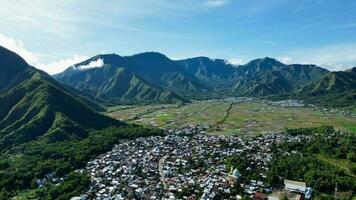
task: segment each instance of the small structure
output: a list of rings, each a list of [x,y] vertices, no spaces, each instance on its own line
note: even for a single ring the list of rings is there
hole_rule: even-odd
[[[242,176],[238,169],[236,167],[235,170],[232,166],[229,173],[230,175],[231,176],[237,179],[241,178]]]
[[[279,200],[279,197],[271,195],[268,195],[268,200]]]
[[[294,192],[305,194],[306,190],[306,183],[304,182],[295,181],[291,180],[284,180],[285,189],[289,191]]]
[[[305,197],[306,199],[310,199],[312,196],[312,191],[313,191],[311,187],[307,187],[305,193]]]

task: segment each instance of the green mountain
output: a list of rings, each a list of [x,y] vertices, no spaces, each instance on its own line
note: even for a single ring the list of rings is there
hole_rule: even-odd
[[[180,60],[172,60],[159,53],[149,52],[123,57],[115,54],[99,55],[71,67],[61,73],[54,76],[58,81],[76,89],[97,100],[116,103],[165,102],[173,103],[189,101],[185,99],[201,99],[228,96],[240,96],[269,97],[288,96],[309,98],[316,97],[338,98],[340,102],[352,101],[353,97],[352,93],[342,92],[347,89],[352,92],[354,77],[350,77],[353,71],[343,72],[331,72],[315,65],[285,64],[269,57],[253,60],[246,64],[237,66],[221,59],[212,59],[205,57],[198,57]]]
[[[32,77],[36,70],[32,67],[28,66],[24,59],[20,58],[16,53],[11,52],[4,48],[0,46],[0,66],[1,64],[0,73],[0,92],[4,91]]]
[[[289,92],[293,90],[293,88],[290,82],[278,71],[272,71],[261,74],[255,75],[254,74],[254,78],[250,77],[240,76],[236,78],[236,84],[232,90],[233,94],[241,96],[260,96],[276,94],[284,93]]]
[[[296,95],[298,96],[302,96],[305,98],[310,98],[314,102],[320,102],[326,104],[331,104],[339,106],[344,106],[355,105],[356,99],[356,67],[355,67],[348,70],[344,71],[331,72],[325,75],[321,78],[311,83],[300,89]]]
[[[320,78],[329,71],[314,65],[287,65],[271,58],[256,59],[244,65],[236,66],[229,63],[225,60],[219,59],[212,59],[205,57],[199,57],[174,61],[159,53],[151,52],[130,56],[122,57],[115,54],[99,55],[69,68],[63,72],[54,76],[60,82],[75,88],[98,99],[102,99],[109,101],[129,103],[146,102],[182,102],[186,101],[182,97],[186,99],[196,99],[211,98],[225,96],[254,96],[277,95],[295,92],[305,85]],[[100,66],[93,65],[98,61],[102,62]]]
[[[9,199],[17,193],[30,188],[37,188],[34,179],[39,178],[50,172],[55,172],[59,176],[64,176],[75,169],[84,165],[90,158],[110,149],[121,138],[129,138],[157,133],[160,131],[147,129],[137,126],[129,125],[98,113],[91,108],[82,98],[73,93],[73,89],[66,88],[45,73],[30,66],[18,55],[0,46],[0,81],[1,85],[0,102],[0,199]],[[56,194],[50,199],[56,199],[60,194]],[[66,192],[71,193],[71,189]]]
[[[220,90],[224,88],[232,86],[231,81],[235,72],[236,72],[236,67],[230,64],[226,60],[218,59],[213,59],[206,57],[197,57],[195,58],[191,58],[183,60],[176,61],[177,64],[181,66],[181,67],[205,85],[212,90]]]
[[[62,73],[54,76],[58,81],[75,88],[98,99],[100,99],[111,102],[128,103],[150,103],[154,102],[167,103],[183,103],[188,101],[168,89],[165,89],[156,83],[152,83],[146,80],[143,76],[149,77],[151,80],[158,78],[155,77],[159,70],[156,72],[140,69],[145,72],[138,75],[135,71],[138,71],[133,67],[140,67],[141,65],[134,62],[113,54],[109,55],[100,55],[78,64],[68,69]],[[83,69],[83,66],[87,66],[99,60],[101,60],[103,66]],[[127,62],[133,63],[131,67],[124,67]],[[154,77],[149,76],[154,74]]]
[[[154,52],[147,52],[130,56],[124,58],[128,61],[125,66],[131,69],[135,72],[140,75],[147,80],[153,83],[171,90],[183,96],[189,95],[193,95],[198,92],[199,93],[205,89],[207,89],[207,87],[188,72],[180,67],[177,63],[162,54]]]
[[[47,142],[54,142],[75,139],[79,139],[88,135],[88,129],[100,129],[115,125],[121,125],[122,123],[95,112],[85,104],[79,101],[70,94],[62,90],[49,82],[45,80],[41,79],[41,75],[35,73],[32,78],[24,82],[5,92],[0,95],[0,104],[2,105],[0,109],[0,145],[1,149],[9,148],[19,144],[26,143],[35,140],[44,140]]]
[[[0,46],[0,72],[1,76],[0,80],[1,84],[0,103],[0,148],[3,152],[17,145],[39,140],[46,142],[54,142],[81,138],[86,137],[90,129],[101,129],[113,126],[121,126],[123,123],[95,112],[85,101],[60,84],[45,73],[30,66],[18,55]]]
[[[232,90],[232,94],[246,96],[257,96],[274,95],[290,93],[299,89],[312,81],[319,79],[329,71],[314,65],[302,65],[298,64],[288,65],[282,63],[274,59],[266,57],[268,58],[258,59],[254,60],[244,65],[238,67],[233,81],[235,85]]]

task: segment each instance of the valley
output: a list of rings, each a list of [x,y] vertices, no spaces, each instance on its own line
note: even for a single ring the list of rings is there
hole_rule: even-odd
[[[355,189],[355,148],[356,118],[353,93],[345,90],[354,89],[355,69],[340,73],[328,72],[318,67],[307,65],[286,65],[270,58],[257,59],[246,65],[234,68],[223,61],[202,58],[174,61],[159,53],[147,53],[126,57],[111,55],[95,57],[71,67],[61,74],[52,76],[31,66],[20,55],[0,47],[0,73],[9,75],[1,78],[0,94],[0,199],[26,200],[31,199],[87,200],[128,199],[250,199],[269,196],[280,197],[287,194],[289,199],[294,199],[299,195],[309,199],[313,190],[313,197],[331,197],[334,186],[342,193],[341,197],[351,198]],[[316,98],[321,94],[327,99],[333,98],[335,106],[325,106],[321,101],[315,105],[309,100],[291,100],[294,94],[288,93],[299,89],[298,78],[294,77],[284,80],[283,76],[289,77],[290,71],[311,82],[310,76],[304,77],[304,71],[310,70],[317,74],[313,79],[323,78],[319,82],[303,88]],[[297,183],[306,187],[292,197],[287,185]],[[147,61],[157,67],[161,74],[157,75],[155,70],[146,70]],[[102,63],[102,67],[87,68],[93,61]],[[234,80],[235,86],[230,85],[228,90],[220,90]],[[338,80],[336,84],[329,84],[330,80]],[[253,70],[261,73],[255,77]],[[245,95],[236,97],[240,91]],[[225,70],[215,71],[222,66]],[[207,73],[199,74],[205,68]],[[304,99],[302,95],[294,99]],[[128,67],[123,69],[119,65]]]
[[[207,128],[209,133],[216,134],[248,135],[252,136],[262,134],[280,132],[288,128],[292,129],[294,128],[311,127],[325,125],[331,125],[340,130],[356,133],[356,115],[354,111],[346,112],[345,109],[324,109],[320,107],[294,106],[280,106],[267,101],[259,100],[252,100],[249,98],[233,99],[233,98],[222,100],[196,101],[183,105],[168,104],[152,105],[120,106],[110,107],[106,114],[114,118],[137,124],[155,126],[161,128],[177,128],[190,125],[200,125]]]
[[[82,1],[11,0],[2,2],[0,12],[0,200],[356,200],[356,1],[319,0],[315,1],[265,0],[133,0]]]

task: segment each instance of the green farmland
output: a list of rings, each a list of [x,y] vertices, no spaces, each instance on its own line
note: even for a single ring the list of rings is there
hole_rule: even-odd
[[[310,127],[324,125],[331,125],[340,130],[356,133],[356,118],[347,117],[337,112],[326,112],[319,108],[315,107],[278,107],[259,102],[244,102],[240,103],[209,101],[200,101],[180,106],[171,104],[161,105],[131,106],[118,106],[110,108],[106,114],[112,117],[133,123],[147,125],[151,125],[164,128],[174,128],[189,125],[201,125],[209,127],[209,133],[246,134],[252,135],[282,131],[287,128],[295,128]]]

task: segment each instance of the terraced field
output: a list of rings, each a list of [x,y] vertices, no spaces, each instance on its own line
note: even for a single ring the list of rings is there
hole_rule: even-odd
[[[314,107],[278,107],[259,102],[245,102],[237,103],[226,101],[222,102],[218,101],[200,101],[181,106],[168,104],[162,105],[130,106],[118,106],[110,108],[107,114],[115,118],[134,123],[146,125],[151,125],[166,128],[172,128],[190,125],[202,125],[208,127],[210,133],[245,134],[251,135],[282,131],[286,128],[293,128],[308,127],[324,125],[331,125],[338,129],[356,133],[356,118],[347,117],[338,112],[324,112],[322,109]]]

